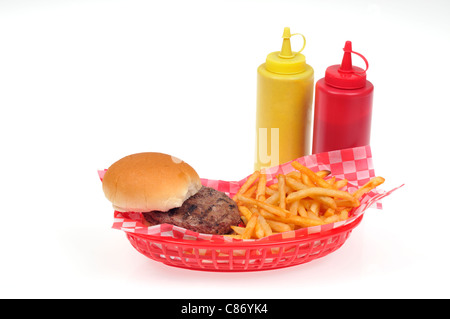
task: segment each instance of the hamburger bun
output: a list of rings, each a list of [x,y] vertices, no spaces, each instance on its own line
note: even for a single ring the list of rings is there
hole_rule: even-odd
[[[182,206],[183,202],[190,197],[198,192],[202,186],[200,177],[192,167],[183,161],[170,155],[154,152],[144,152],[126,156],[113,164],[109,168],[106,172],[103,179],[103,190],[107,199],[111,201],[115,210],[123,212],[142,212],[159,211],[166,212],[171,209]]]

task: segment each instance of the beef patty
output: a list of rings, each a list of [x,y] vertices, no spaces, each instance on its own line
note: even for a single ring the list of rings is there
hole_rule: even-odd
[[[239,211],[235,202],[224,193],[208,187],[203,186],[197,193],[186,200],[181,207],[172,209],[167,212],[154,211],[143,213],[144,218],[151,224],[154,225],[166,223],[178,226],[201,233],[212,234],[227,234],[233,231],[230,227],[239,225],[241,221]]]

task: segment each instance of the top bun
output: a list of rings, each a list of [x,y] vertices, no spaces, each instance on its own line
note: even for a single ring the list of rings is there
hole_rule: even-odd
[[[103,180],[103,190],[107,199],[111,201],[115,210],[123,212],[134,212],[167,211],[173,208],[181,206],[185,200],[198,192],[202,186],[200,178],[194,169],[185,162],[167,154],[151,152],[146,152],[129,155],[112,164],[105,174]]]

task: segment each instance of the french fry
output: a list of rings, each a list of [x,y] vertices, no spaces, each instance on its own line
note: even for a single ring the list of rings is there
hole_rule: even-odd
[[[331,174],[331,171],[327,170],[323,170],[319,171],[315,174],[321,178],[324,178]]]
[[[333,216],[335,212],[335,209],[329,208],[324,212],[323,217],[327,218],[325,217],[328,217]]]
[[[348,181],[346,180],[348,179],[341,179],[343,180],[339,180],[334,183],[333,187],[336,189],[341,189],[346,186],[347,186]]]
[[[279,202],[279,197],[280,199],[279,194],[280,196],[279,192],[277,192],[275,193],[265,200],[264,202],[268,204],[275,205]]]
[[[246,217],[244,218],[248,221],[247,222],[251,219],[252,213],[249,208],[243,205],[239,205],[238,208],[239,211],[241,216]]]
[[[292,216],[293,215],[297,215],[299,206],[300,205],[300,201],[296,201],[292,202],[289,208],[289,210]]]
[[[289,224],[293,224],[298,226],[305,227],[317,226],[325,224],[322,220],[316,220],[299,216],[290,216],[290,217],[282,219],[282,221]]]
[[[382,184],[386,180],[382,177],[376,177],[372,179],[360,188],[353,193],[354,198],[359,199],[363,196],[362,195],[370,191],[374,188]]]
[[[245,228],[245,229],[242,235],[242,239],[250,239],[257,223],[258,213],[253,213]]]
[[[336,209],[337,207],[337,205],[335,201],[332,197],[326,196],[312,196],[313,200],[314,199],[324,206],[329,208]]]
[[[287,224],[277,221],[271,220],[267,220],[268,225],[269,224],[273,231],[278,232],[282,232],[289,231],[292,229]]]
[[[334,215],[330,216],[324,219],[324,222],[328,224],[329,223],[331,223],[338,222],[340,219],[338,215]]]
[[[326,180],[326,182],[330,184],[330,185],[334,185],[336,180],[335,176],[331,177],[331,178]]]
[[[281,217],[279,216],[278,216],[269,212],[268,212],[264,210],[260,210],[260,215],[264,217],[265,220],[276,220]]]
[[[256,222],[254,233],[255,237],[259,239],[264,237],[265,235],[264,231],[259,221],[259,217]]]
[[[322,221],[322,219],[314,212],[310,210],[307,210],[307,218],[312,219],[310,220]]]
[[[264,236],[266,237],[272,235],[273,233],[272,229],[268,223],[267,222],[265,218],[260,214],[258,217],[258,221],[262,228],[264,232]]]
[[[264,236],[264,230],[260,222],[260,216],[258,216],[258,219],[255,226],[254,234],[256,238],[263,238]],[[252,213],[258,213],[262,210],[260,208],[259,210],[256,206],[252,206],[250,209]]]
[[[277,178],[278,178],[278,182],[279,200],[279,207],[283,209],[287,208],[286,207],[286,193],[285,176],[280,174]]]
[[[261,214],[266,220],[267,221],[271,220],[281,222],[287,224],[292,224],[297,226],[304,227],[316,226],[324,224],[324,222],[319,218],[312,219],[312,218],[300,216],[295,216],[281,217],[277,215],[272,214],[268,212],[266,212]]]
[[[242,235],[244,233],[245,229],[245,227],[233,226],[231,226],[231,227],[236,234],[238,235]]]
[[[348,219],[349,215],[349,209],[344,209],[340,212],[339,216],[340,218],[340,220],[344,220]]]
[[[266,187],[265,191],[266,195],[270,196],[278,192],[278,191],[266,186]]]
[[[292,189],[297,190],[307,189],[309,187],[298,180],[295,179],[291,177],[286,176],[286,184],[292,188]]]
[[[303,183],[304,184],[308,187],[314,187],[316,186],[306,174],[302,174],[301,177],[301,179]]]
[[[332,188],[332,186],[326,182],[323,178],[319,177],[318,175],[308,168],[302,165],[296,161],[293,161],[291,165],[296,169],[300,171],[301,173],[305,175],[316,185],[325,188]]]
[[[319,215],[320,205],[317,201],[314,201],[310,207],[310,211],[314,213],[314,215],[318,216]]]
[[[258,178],[260,174],[260,171],[255,171],[245,182],[238,191],[235,197],[239,194],[242,194],[246,192],[250,187]]]
[[[258,217],[256,223],[254,231],[254,236],[259,239],[264,237],[264,228],[263,230],[262,226],[259,221],[259,214],[258,212]]]
[[[289,203],[293,201],[313,196],[328,196],[336,198],[346,199],[353,202],[357,199],[347,192],[333,189],[317,187],[312,187],[310,188],[290,193],[286,198],[286,202]]]
[[[259,179],[256,194],[256,199],[262,201],[266,200],[265,199],[266,187],[266,174],[262,173],[261,172]]]
[[[256,185],[252,185],[247,191],[245,191],[243,195],[247,197],[252,197],[257,187]]]
[[[287,177],[292,178],[298,181],[302,180],[301,179],[301,173],[299,171],[296,170],[292,171],[287,174],[286,175],[286,179]]]
[[[264,202],[258,201],[257,200],[242,196],[243,195],[237,195],[237,200],[247,204],[255,205],[271,213],[279,216],[284,217],[288,214],[290,212],[281,208]]]
[[[302,217],[307,217],[307,212],[303,203],[303,201],[299,200],[298,203],[299,201],[298,214]]]
[[[354,205],[358,203],[353,200],[341,199],[336,199],[335,202],[337,207],[357,207]]]

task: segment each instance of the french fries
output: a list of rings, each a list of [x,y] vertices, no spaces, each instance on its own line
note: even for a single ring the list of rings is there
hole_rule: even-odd
[[[258,239],[277,233],[342,221],[348,219],[352,210],[360,205],[362,196],[383,183],[385,179],[377,176],[351,194],[346,190],[347,180],[337,180],[335,176],[330,176],[330,171],[324,170],[315,172],[295,161],[291,163],[295,170],[287,174],[277,174],[277,182],[268,185],[267,177],[264,171],[255,171],[245,182],[232,199],[237,203],[241,217],[245,227],[232,227],[234,233],[229,237],[244,239]]]

